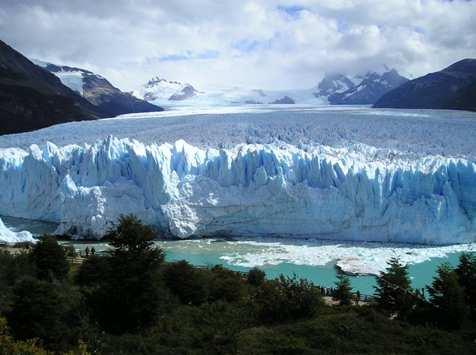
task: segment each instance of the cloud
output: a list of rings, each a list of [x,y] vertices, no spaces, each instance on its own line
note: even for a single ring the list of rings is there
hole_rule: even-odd
[[[340,71],[352,73],[380,68],[384,65],[396,68],[405,74],[415,76],[440,69],[464,57],[476,57],[476,34],[474,22],[476,15],[476,3],[472,1],[414,0],[300,0],[224,1],[204,0],[175,0],[171,2],[146,0],[73,0],[60,2],[55,0],[2,0],[0,11],[0,28],[1,38],[28,56],[58,63],[83,67],[104,75],[121,88],[132,90],[155,75],[195,83],[199,88],[236,85],[259,88],[294,88],[314,86],[325,72]]]

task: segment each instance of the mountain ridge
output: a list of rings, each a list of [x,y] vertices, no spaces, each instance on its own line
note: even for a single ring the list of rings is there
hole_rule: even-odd
[[[439,71],[427,74],[412,80],[395,89],[390,91],[375,103],[374,107],[379,108],[442,109],[451,109],[476,111],[476,59],[466,58],[454,63],[447,67]]]
[[[60,65],[39,61],[35,61],[45,69],[59,77],[63,84],[69,87],[77,92],[88,101],[97,107],[100,112],[106,116],[115,116],[128,113],[151,112],[162,111],[162,108],[146,101],[135,97],[129,93],[124,92],[111,84],[107,79],[102,76],[81,68]]]
[[[54,124],[73,121],[98,119],[102,117],[101,112],[93,105],[69,88],[62,84],[57,77],[36,65],[27,58],[4,42],[0,40],[0,117],[1,123],[0,134],[22,132],[46,127]]]

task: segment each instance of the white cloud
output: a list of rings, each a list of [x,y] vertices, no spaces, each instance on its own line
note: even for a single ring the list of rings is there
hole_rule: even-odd
[[[419,75],[439,69],[465,57],[476,57],[476,3],[471,1],[415,0],[299,0],[293,1],[281,0],[248,1],[178,0],[167,2],[147,0],[127,1],[72,0],[61,2],[50,0],[3,0],[0,15],[0,31],[3,39],[26,55],[58,63],[85,67],[104,75],[124,89],[131,90],[157,74],[171,79],[188,81],[203,89],[208,86],[233,85],[269,88],[309,87],[315,85],[325,71],[359,72],[386,65],[394,67],[406,74]]]

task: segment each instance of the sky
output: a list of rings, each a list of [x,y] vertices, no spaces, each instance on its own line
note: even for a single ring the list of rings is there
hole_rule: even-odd
[[[314,87],[325,73],[357,74],[372,70],[380,70],[386,66],[395,68],[404,75],[415,77],[440,69],[463,58],[476,58],[476,2],[465,0],[263,0],[259,1],[231,0],[0,0],[0,38],[28,57],[65,65],[78,66],[101,74],[123,90],[134,90],[154,76],[191,83],[199,89],[240,86],[247,88],[278,89],[305,88]]]

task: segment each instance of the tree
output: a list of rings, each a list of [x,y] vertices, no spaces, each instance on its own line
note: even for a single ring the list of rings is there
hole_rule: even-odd
[[[114,334],[119,334],[141,330],[151,325],[158,316],[161,299],[161,287],[158,276],[158,270],[164,259],[163,251],[155,246],[153,242],[155,235],[150,228],[142,224],[140,220],[133,216],[122,216],[116,228],[109,231],[107,237],[110,243],[114,248],[106,258],[108,265],[104,267],[104,275],[102,279],[95,278],[80,278],[87,284],[94,286],[92,291],[88,296],[88,303],[92,310],[92,315],[103,329]],[[90,257],[98,265],[96,257]],[[90,267],[89,263],[84,267]]]
[[[13,335],[18,339],[23,340],[37,338],[41,339],[49,349],[58,350],[63,350],[69,347],[68,345],[75,341],[75,332],[73,328],[77,322],[77,313],[75,309],[77,298],[66,286],[31,278],[25,278],[17,283],[13,290],[12,304],[11,309],[6,315]]]
[[[266,281],[257,289],[253,301],[259,320],[266,322],[275,322],[293,320],[304,318],[309,318],[315,315],[322,304],[322,297],[318,288],[304,279],[297,279],[296,276],[292,277],[284,277],[282,274],[278,279]]]
[[[460,256],[458,265],[455,270],[458,277],[459,283],[463,288],[464,290],[466,302],[470,308],[472,316],[475,317],[476,315],[476,257],[472,254],[468,253],[464,253]]]
[[[351,305],[352,295],[352,288],[350,284],[350,279],[345,275],[341,273],[340,272],[337,276],[338,281],[335,283],[336,287],[333,298],[334,300],[339,301],[340,306],[345,305]]]
[[[440,324],[445,327],[452,329],[456,329],[460,328],[465,318],[467,309],[465,302],[464,290],[459,283],[457,273],[447,264],[442,264],[437,271],[437,275],[434,279],[431,286],[427,287],[430,297],[430,301],[432,305],[437,312],[437,317]]]
[[[36,272],[39,279],[51,281],[56,280],[62,281],[67,277],[69,269],[69,265],[63,248],[54,237],[48,236],[44,236],[41,240],[37,242],[32,251],[31,256],[36,267]]]
[[[375,285],[377,306],[386,312],[395,313],[403,319],[412,308],[415,296],[413,294],[408,273],[408,267],[400,263],[400,261],[396,258],[391,258],[389,261],[389,267],[377,277],[377,287]]]
[[[204,271],[196,269],[185,260],[180,261],[168,264],[164,269],[162,275],[166,285],[179,300],[184,304],[199,305],[207,301],[209,293],[209,289],[207,287],[208,281]]]
[[[247,274],[247,279],[248,283],[254,286],[260,286],[265,280],[265,273],[257,267],[253,267],[255,268],[250,269]]]

